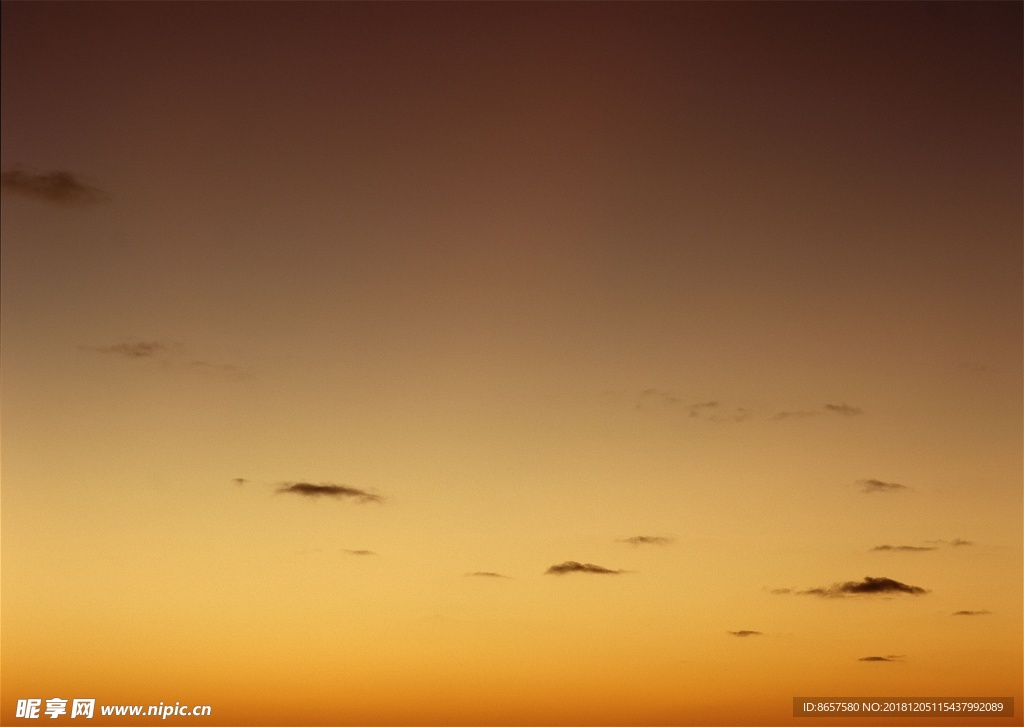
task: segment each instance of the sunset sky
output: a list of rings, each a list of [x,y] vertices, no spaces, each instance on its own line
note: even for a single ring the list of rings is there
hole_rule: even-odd
[[[793,697],[1014,697],[1016,715],[982,723],[1024,725],[1022,242],[1024,95],[1021,3],[2,3],[2,725],[34,723],[14,716],[19,698],[95,698],[98,704],[210,704],[210,718],[141,719],[139,725],[852,725],[851,720],[793,717]],[[98,715],[86,724],[128,724]]]

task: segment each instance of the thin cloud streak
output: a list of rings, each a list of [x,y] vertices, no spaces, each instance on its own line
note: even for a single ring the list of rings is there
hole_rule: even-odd
[[[987,610],[961,610],[953,613],[950,615],[957,616],[974,616],[991,615],[991,612]]]
[[[510,577],[496,572],[477,571],[464,574],[467,577],[474,577],[491,578],[506,579]]]
[[[764,634],[758,631],[752,630],[739,630],[737,631],[728,631],[728,633],[734,636],[739,637],[744,637],[759,636]]]
[[[311,498],[323,497],[343,499],[350,498],[362,503],[371,502],[383,502],[383,497],[355,488],[329,483],[315,484],[303,482],[295,482],[293,483],[283,483],[277,488],[277,493],[288,493]]]
[[[626,543],[636,546],[641,545],[667,545],[674,542],[673,538],[662,536],[645,536],[641,535],[619,540],[619,542]]]
[[[902,661],[903,657],[902,655],[890,655],[888,656],[868,656],[859,658],[858,661],[865,662],[898,662]]]
[[[584,573],[606,575],[615,575],[623,573],[625,571],[609,569],[598,565],[587,563],[581,563],[574,561],[566,561],[549,567],[545,574],[563,575],[570,573]]]
[[[933,551],[937,549],[935,547],[921,546],[916,546],[902,545],[900,546],[884,545],[872,547],[872,551],[895,551],[912,552]]]
[[[824,409],[829,412],[840,415],[847,416],[854,416],[863,414],[863,409],[843,403],[841,404],[825,404]]]
[[[899,483],[887,482],[876,479],[864,479],[857,483],[863,485],[862,491],[869,494],[879,492],[898,492],[911,489],[907,486]]]
[[[106,346],[82,346],[82,350],[89,350],[97,353],[114,355],[132,359],[152,358],[160,356],[169,352],[170,348],[166,345],[157,341],[128,341]]]

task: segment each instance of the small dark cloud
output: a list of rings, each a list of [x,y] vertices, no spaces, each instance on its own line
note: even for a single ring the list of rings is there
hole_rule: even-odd
[[[949,545],[954,547],[969,546],[976,545],[973,541],[966,540],[958,538],[951,540],[930,540],[925,542],[932,543]]]
[[[992,613],[987,610],[961,610],[953,613],[952,616],[974,616],[989,615]]]
[[[688,406],[688,417],[711,422],[742,422],[751,416],[750,410],[742,407],[732,407],[726,406],[717,401],[709,401]]]
[[[843,403],[841,404],[825,404],[824,409],[829,412],[841,415],[852,416],[863,414],[863,409]]]
[[[729,631],[728,633],[734,636],[738,637],[742,637],[759,636],[764,634],[758,631],[752,630],[740,630],[738,631]]]
[[[793,591],[789,589],[777,589],[772,593],[794,593],[798,595],[810,595],[828,598],[839,598],[848,596],[901,594],[918,595],[928,593],[928,590],[917,586],[910,585],[885,577],[872,577],[868,576],[861,581],[850,581],[833,584],[827,587],[821,587],[797,591]]]
[[[775,414],[770,418],[773,420],[781,420],[793,418],[806,418],[816,416],[821,412],[801,410],[795,410],[793,411],[781,411]]]
[[[674,393],[653,388],[648,388],[639,392],[636,399],[635,408],[642,410],[646,408],[648,404],[670,406],[678,405],[680,401],[679,397]]]
[[[11,169],[0,173],[0,182],[3,192],[34,199],[52,204],[63,206],[83,205],[101,201],[106,197],[101,191],[84,183],[73,173],[66,171],[57,171],[46,173],[33,173],[18,169]]]
[[[128,341],[108,346],[82,347],[83,349],[105,354],[110,354],[135,359],[157,357],[170,351],[169,346],[156,341]]]
[[[362,502],[383,502],[383,497],[359,489],[341,485],[327,483],[321,484],[314,484],[303,482],[283,483],[278,487],[278,493],[291,493],[306,497],[317,497],[350,498]]]
[[[671,538],[662,536],[646,536],[640,535],[620,540],[619,542],[628,543],[634,545],[668,545],[675,541]]]
[[[468,577],[498,578],[507,578],[509,577],[499,573],[493,572],[488,572],[478,571],[464,574]]]
[[[373,551],[362,549],[347,549],[346,552],[351,555],[356,556],[372,556],[377,554]]]
[[[932,551],[936,549],[935,547],[902,545],[898,546],[886,545],[879,545],[881,546],[876,546],[871,550],[876,551],[900,551],[911,552]]]
[[[793,593],[793,589],[787,588],[778,588],[772,589],[769,592],[775,595],[784,595]]]
[[[902,655],[889,655],[887,656],[868,656],[859,658],[858,661],[867,662],[898,662],[902,661],[903,657]]]
[[[910,489],[905,485],[891,482],[887,482],[876,479],[864,479],[857,483],[863,485],[862,491],[866,493],[885,492],[897,492]]]
[[[613,574],[620,574],[625,571],[609,569],[598,565],[587,563],[581,563],[573,561],[568,561],[552,566],[545,573],[550,574],[561,575],[569,573]]]
[[[237,486],[242,486],[248,483],[248,480],[244,479],[246,478],[237,477],[233,479],[234,484],[239,485]]]

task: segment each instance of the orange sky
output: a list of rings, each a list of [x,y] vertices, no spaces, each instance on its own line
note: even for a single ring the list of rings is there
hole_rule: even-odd
[[[793,697],[1014,697],[1016,715],[983,724],[1024,724],[1022,494],[1022,20],[1020,3],[565,4],[79,3],[3,3],[2,80],[2,725],[34,723],[15,717],[19,698],[96,698],[98,704],[210,704],[212,717],[167,719],[169,725],[848,725],[849,720],[792,717]]]

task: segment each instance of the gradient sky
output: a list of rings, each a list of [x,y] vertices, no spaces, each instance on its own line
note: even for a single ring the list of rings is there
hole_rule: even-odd
[[[212,718],[167,720],[168,725],[812,725],[850,722],[792,717],[792,697],[1015,697],[1017,716],[984,723],[1022,725],[1022,379],[1022,3],[455,3],[4,3],[2,35],[2,724],[12,724],[18,698],[94,698],[105,704],[211,704]]]

